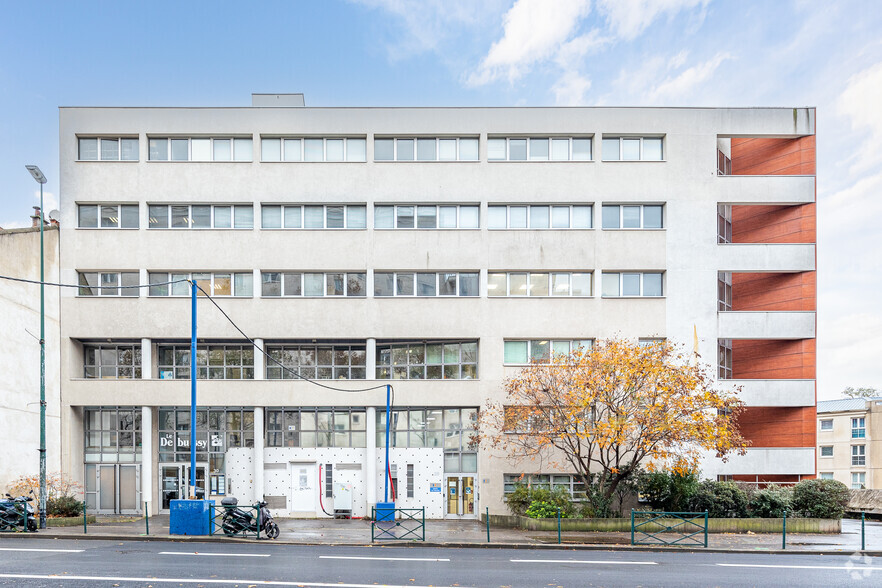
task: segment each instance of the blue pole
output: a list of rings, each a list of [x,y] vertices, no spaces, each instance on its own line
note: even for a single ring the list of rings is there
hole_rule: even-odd
[[[191,390],[191,403],[190,418],[191,422],[190,441],[190,474],[191,497],[195,497],[196,485],[196,368],[196,346],[197,326],[196,311],[197,289],[195,280],[191,280],[191,345],[190,368]]]
[[[389,476],[390,472],[389,457],[390,436],[391,416],[391,385],[386,385],[386,426],[385,437],[386,441],[385,456],[385,466],[384,477],[385,481],[384,502],[388,502],[389,498]]]

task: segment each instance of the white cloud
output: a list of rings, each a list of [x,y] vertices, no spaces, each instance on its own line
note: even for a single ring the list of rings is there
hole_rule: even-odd
[[[876,101],[882,93],[882,61],[850,77],[846,87],[839,97],[836,103],[836,110],[838,114],[847,116],[850,120],[852,130],[870,135],[864,141],[863,148],[857,149],[850,170],[853,174],[865,171],[879,163],[877,146],[882,138],[882,111],[878,107]]]
[[[847,386],[868,386],[882,389],[882,366],[879,361],[879,351],[882,347],[882,317],[877,313],[867,312],[865,313],[851,313],[833,317],[819,313],[819,341],[822,360],[818,364],[818,396],[823,399],[835,398]]]
[[[502,78],[513,82],[528,72],[533,64],[546,60],[557,54],[577,28],[579,23],[590,11],[590,0],[559,0],[551,6],[544,0],[518,0],[503,17],[504,31],[502,38],[493,44],[477,70],[467,77],[467,84],[474,86],[484,85]],[[586,50],[592,41],[589,36],[566,49],[574,55]]]
[[[688,68],[674,76],[670,76],[650,90],[648,94],[649,99],[654,102],[673,101],[685,97],[712,77],[717,68],[725,61],[733,57],[727,53],[718,53],[711,59]],[[681,66],[685,60],[685,56],[682,51],[669,62],[676,67]]]
[[[564,73],[553,86],[552,89],[555,95],[555,101],[557,105],[572,106],[583,105],[585,94],[591,87],[591,81],[586,77],[573,70]]]
[[[43,195],[44,218],[48,218],[49,212],[53,210],[57,210],[59,207],[59,202],[57,196],[53,193],[44,190]],[[39,207],[40,197],[40,190],[38,189],[34,191],[35,205]]]
[[[16,220],[12,221],[0,223],[0,228],[7,229],[13,229],[24,228],[32,226],[31,223],[22,222],[22,221]]]
[[[710,0],[598,0],[598,10],[605,15],[609,26],[617,36],[625,40],[632,40],[638,36],[661,14],[667,14],[669,18],[683,10],[701,6],[703,10]]]

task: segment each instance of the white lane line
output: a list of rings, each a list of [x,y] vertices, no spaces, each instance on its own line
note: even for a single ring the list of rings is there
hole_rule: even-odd
[[[325,559],[361,560],[399,561],[413,561],[436,562],[449,562],[451,559],[443,558],[407,558],[385,557],[373,557],[351,556],[329,556],[323,555],[318,558]]]
[[[157,552],[161,555],[178,555],[201,556],[235,557],[270,557],[270,554],[251,554],[229,553],[219,553],[197,552]]]
[[[97,582],[132,582],[156,584],[161,583],[194,584],[241,584],[263,586],[287,586],[321,588],[456,588],[449,586],[401,585],[336,583],[302,581],[279,581],[244,579],[222,579],[210,578],[206,579],[190,578],[123,577],[109,576],[82,576],[63,574],[46,575],[26,574],[6,574],[0,573],[0,578],[19,579],[68,580],[77,580]]]
[[[8,551],[31,552],[55,552],[72,553],[76,553],[83,552],[83,549],[53,549],[45,548],[47,549],[39,548],[0,548],[0,551]]]
[[[560,560],[538,559],[511,559],[510,561],[514,563],[562,563],[585,564],[591,564],[604,565],[608,564],[619,565],[657,565],[657,562],[647,561],[627,561],[605,560]]]
[[[831,570],[848,570],[852,571],[873,570],[882,570],[882,567],[877,567],[861,565],[843,566],[820,566],[798,565],[784,565],[762,564],[729,564],[717,563],[716,566],[729,567],[764,568],[790,569]]]

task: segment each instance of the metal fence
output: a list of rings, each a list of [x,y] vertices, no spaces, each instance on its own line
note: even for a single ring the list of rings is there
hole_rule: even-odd
[[[221,533],[230,537],[253,537],[260,540],[260,529],[258,525],[259,505],[249,506],[233,506],[209,504],[209,509],[212,535]]]
[[[631,510],[631,545],[667,545],[708,546],[708,512],[677,512],[637,511]]]
[[[377,508],[372,506],[371,542],[383,540],[400,540],[425,541],[425,508],[415,508],[409,509],[405,508],[383,509],[383,520],[377,520]],[[394,512],[392,518],[387,515],[390,511]]]
[[[0,531],[12,532],[16,532],[20,531],[25,532],[29,531],[27,523],[27,503],[22,501],[4,500],[0,502]]]

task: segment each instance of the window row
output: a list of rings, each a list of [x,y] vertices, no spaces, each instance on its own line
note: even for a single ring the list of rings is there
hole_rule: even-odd
[[[312,297],[333,296],[366,297],[366,272],[262,272],[261,276],[262,288],[262,296],[271,297]]]
[[[366,447],[366,411],[362,408],[266,408],[266,447],[347,447],[362,448]]]
[[[140,288],[138,288],[140,275],[138,271],[133,272],[78,272],[78,296],[115,296],[138,297]]]
[[[142,446],[142,421],[141,408],[121,407],[104,407],[100,408],[85,408],[84,413],[84,462],[131,462],[138,461]]]
[[[593,205],[488,205],[488,229],[589,229],[593,227],[592,216]]]
[[[223,474],[225,470],[225,454],[228,448],[254,447],[254,411],[250,408],[222,407],[197,408],[195,425],[196,437],[196,460],[202,462],[208,462],[211,474]],[[190,443],[191,417],[189,407],[161,407],[159,411],[158,430],[159,462],[190,462]],[[215,480],[211,480],[213,494],[215,491]],[[222,480],[217,489],[222,492]]]
[[[478,375],[478,341],[444,341],[389,344],[377,343],[376,379],[476,379]]]
[[[78,227],[83,228],[100,228],[104,229],[123,228],[139,228],[139,208],[138,204],[130,205],[104,204],[106,205],[78,205]]]
[[[271,138],[261,137],[261,162],[366,162],[366,139],[362,138],[289,138],[285,137]]]
[[[567,490],[571,497],[577,497],[584,494],[584,483],[578,476],[571,474],[504,474],[504,494],[510,494],[514,492],[518,485],[523,485],[535,489],[554,490],[560,488]]]
[[[448,296],[475,297],[479,296],[479,272],[473,272],[458,273],[454,272],[430,272],[426,273],[418,272],[374,272],[374,296],[379,297],[404,296],[419,296],[423,297]]]
[[[150,138],[148,140],[148,158],[152,161],[191,161],[198,162],[221,161],[227,162],[231,161],[250,162],[253,158],[252,138]]]
[[[201,290],[197,290],[197,296],[204,296],[204,291],[214,296],[253,297],[253,273],[249,272],[150,272],[148,276],[150,296],[191,296],[191,286],[189,281],[193,280]]]
[[[460,138],[374,138],[374,161],[479,161],[479,139],[475,137],[462,137]]]
[[[504,365],[525,365],[535,362],[552,362],[554,355],[566,355],[578,349],[588,350],[593,348],[594,339],[564,340],[556,340],[544,339],[542,340],[505,340],[504,345]]]
[[[663,205],[609,205],[603,204],[602,209],[602,229],[663,229]]]
[[[252,205],[220,205],[198,204],[171,205],[149,204],[148,208],[149,214],[149,229],[233,229],[254,229],[254,213]]]
[[[509,137],[505,138],[488,138],[487,145],[487,161],[590,161],[592,157],[592,139],[588,137],[566,137],[522,138]]]
[[[645,137],[623,136],[621,137],[604,137],[602,141],[602,161],[662,161],[664,158],[662,137]]]
[[[492,297],[500,297],[507,296],[511,297],[584,296],[592,296],[592,272],[488,272],[487,296]]]
[[[139,161],[139,138],[113,138],[79,137],[78,142],[78,161]]]
[[[141,365],[141,347],[138,343],[130,345],[84,345],[84,378],[115,379],[138,379],[142,378]]]
[[[391,411],[389,447],[402,448],[442,448],[447,452],[475,451],[476,447],[475,438],[478,408],[411,408]],[[386,412],[378,409],[376,413],[377,447],[385,447]],[[466,468],[464,471],[475,471]]]
[[[663,274],[659,272],[602,272],[602,296],[607,297],[663,297]]]
[[[250,345],[198,345],[196,351],[196,358],[197,379],[225,379],[229,380],[254,379],[254,348]],[[159,345],[158,350],[159,379],[190,379],[190,356],[191,350],[189,345]]]
[[[374,205],[374,229],[456,229],[475,229],[480,228],[479,219],[479,205]]]
[[[330,344],[325,345],[305,344],[295,345],[267,346],[266,350],[269,356],[266,363],[266,379],[295,379],[300,378],[323,379],[366,379],[366,345]]]
[[[298,229],[302,228],[309,229],[366,229],[366,205],[275,205],[261,204],[261,226],[265,229]]]

